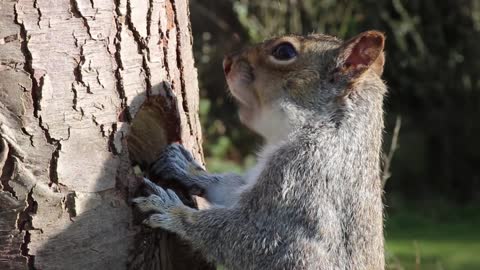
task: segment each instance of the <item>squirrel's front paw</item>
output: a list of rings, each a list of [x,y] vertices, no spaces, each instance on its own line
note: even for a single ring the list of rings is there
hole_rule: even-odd
[[[164,150],[159,158],[151,167],[151,171],[157,176],[166,179],[173,179],[178,181],[184,185],[188,187],[194,182],[192,178],[199,172],[204,172],[203,168],[195,161],[193,157],[188,150],[187,150],[180,144],[175,143],[167,146]]]
[[[153,211],[163,213],[165,213],[169,208],[177,206],[183,206],[184,204],[180,199],[175,193],[175,192],[169,189],[166,190],[154,184],[147,179],[143,179],[149,189],[149,191],[154,194],[147,197],[138,197],[132,200],[136,205],[140,211],[144,212]]]
[[[189,208],[185,206],[178,196],[173,191],[169,189],[166,190],[158,186],[156,186],[154,194],[147,197],[137,197],[131,201],[143,212],[148,212],[153,211],[155,213],[146,218],[142,223],[153,228],[162,228],[169,231],[179,233],[183,232],[181,220],[183,217],[191,212]],[[149,181],[146,178],[145,181]]]

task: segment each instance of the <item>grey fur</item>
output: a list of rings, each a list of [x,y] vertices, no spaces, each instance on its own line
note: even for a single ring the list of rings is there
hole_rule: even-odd
[[[357,269],[373,270],[384,269],[382,205],[382,190],[380,180],[380,155],[383,124],[383,97],[387,89],[379,76],[368,70],[353,86],[348,95],[339,103],[336,97],[349,87],[345,82],[330,82],[327,77],[318,79],[316,86],[309,99],[286,95],[275,101],[275,107],[287,123],[283,135],[267,142],[267,147],[260,153],[259,162],[245,177],[230,175],[211,175],[201,169],[194,174],[190,173],[195,164],[190,155],[179,145],[169,146],[154,169],[159,174],[179,181],[186,186],[199,185],[216,205],[209,210],[196,210],[185,207],[178,201],[170,199],[170,192],[158,192],[156,197],[135,199],[141,208],[154,210],[160,213],[152,215],[146,222],[149,226],[163,228],[179,234],[189,241],[209,258],[231,270],[240,269],[306,269],[310,270]],[[326,45],[320,57],[331,57],[339,45],[337,40]],[[332,61],[322,58],[319,62],[323,65]],[[152,207],[161,204],[167,207]],[[284,128],[279,126],[278,133]]]

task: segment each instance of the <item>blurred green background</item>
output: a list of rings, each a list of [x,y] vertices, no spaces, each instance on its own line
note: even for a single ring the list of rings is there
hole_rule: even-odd
[[[254,154],[261,142],[260,138],[242,126],[238,120],[235,106],[227,93],[221,64],[223,55],[248,44],[276,35],[287,33],[303,34],[316,32],[332,34],[342,38],[349,38],[364,30],[378,29],[387,35],[385,77],[389,87],[389,94],[385,102],[386,116],[385,153],[389,150],[396,117],[401,116],[402,123],[398,138],[399,144],[391,163],[391,175],[386,185],[385,199],[386,207],[386,229],[388,269],[480,269],[480,16],[480,0],[362,0],[341,1],[327,0],[294,0],[272,1],[250,0],[190,0],[190,6],[196,62],[199,72],[201,95],[200,111],[204,135],[204,147],[208,166],[211,171],[243,171],[254,163]]]

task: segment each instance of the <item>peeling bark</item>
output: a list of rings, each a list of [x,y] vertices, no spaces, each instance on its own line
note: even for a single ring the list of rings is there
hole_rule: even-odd
[[[8,0],[0,2],[0,257],[0,269],[212,269],[201,258],[173,236],[162,232],[147,231],[134,224],[128,200],[135,191],[138,182],[131,165],[151,162],[167,142],[180,141],[202,162],[201,135],[198,113],[198,88],[192,53],[187,0]],[[140,247],[138,243],[152,243]]]

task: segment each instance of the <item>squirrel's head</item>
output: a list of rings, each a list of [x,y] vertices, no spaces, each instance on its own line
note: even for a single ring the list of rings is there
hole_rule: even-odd
[[[332,36],[317,34],[304,36],[288,35],[268,40],[264,42],[225,57],[223,65],[226,78],[231,93],[238,102],[240,119],[246,125],[267,137],[274,131],[269,126],[282,124],[277,122],[287,119],[285,123],[302,119],[290,119],[293,115],[282,115],[285,111],[286,103],[293,110],[298,109],[294,117],[302,117],[302,113],[308,112],[314,114],[331,117],[332,112],[338,112],[355,94],[355,88],[361,81],[373,81],[379,84],[384,85],[380,78],[383,70],[384,58],[383,52],[384,44],[384,35],[376,31],[366,31],[345,42]]]

